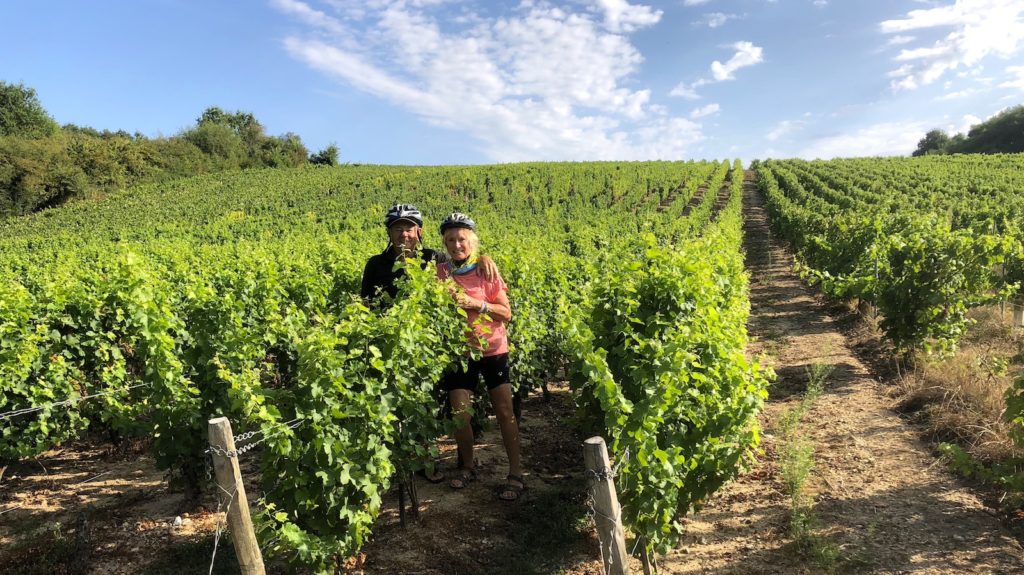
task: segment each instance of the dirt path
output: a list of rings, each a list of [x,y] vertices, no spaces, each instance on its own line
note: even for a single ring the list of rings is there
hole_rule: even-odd
[[[664,573],[814,573],[832,570],[843,573],[1019,573],[1024,571],[1024,552],[976,496],[941,467],[920,440],[917,431],[894,414],[882,388],[857,357],[812,291],[792,271],[792,260],[769,233],[763,201],[749,175],[744,187],[746,249],[751,282],[752,311],[748,327],[752,339],[751,354],[766,353],[778,374],[762,417],[764,454],[754,468],[720,492],[701,513],[689,520],[686,545],[660,561]],[[840,551],[836,560],[825,562],[801,555],[789,535],[789,503],[779,471],[778,440],[773,434],[773,423],[783,410],[797,403],[807,384],[806,368],[814,363],[831,364],[835,368],[803,424],[815,447],[815,467],[807,487],[813,496],[817,535]]]

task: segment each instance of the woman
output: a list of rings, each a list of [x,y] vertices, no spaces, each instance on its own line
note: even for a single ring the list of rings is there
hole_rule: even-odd
[[[513,412],[513,404],[509,373],[508,346],[505,325],[511,318],[507,287],[498,272],[491,281],[473,271],[477,265],[479,243],[475,222],[464,214],[453,213],[441,222],[440,230],[450,261],[437,264],[437,274],[441,280],[453,282],[452,291],[458,306],[467,311],[468,322],[472,329],[467,331],[468,344],[482,351],[482,359],[469,361],[468,369],[457,366],[444,375],[443,382],[448,392],[454,415],[459,424],[455,437],[462,464],[451,478],[450,485],[453,489],[462,489],[475,479],[473,448],[473,432],[470,422],[469,410],[478,379],[482,375],[487,386],[509,461],[509,474],[498,495],[502,500],[517,501],[525,487],[521,466],[518,427]]]

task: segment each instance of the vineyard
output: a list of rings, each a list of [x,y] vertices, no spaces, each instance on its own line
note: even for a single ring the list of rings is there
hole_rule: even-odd
[[[623,522],[638,544],[662,553],[679,542],[682,517],[699,507],[750,460],[760,438],[755,417],[766,395],[768,371],[746,357],[747,280],[740,248],[742,168],[738,161],[556,164],[432,168],[349,166],[338,168],[251,171],[142,186],[98,202],[77,204],[0,224],[0,468],[31,458],[88,432],[118,439],[142,438],[173,484],[196,496],[209,488],[207,420],[225,415],[259,460],[262,493],[249,495],[264,555],[316,572],[330,572],[365,545],[389,487],[419,471],[451,424],[435,417],[434,386],[444,369],[465,357],[464,322],[449,294],[430,272],[410,267],[393,306],[372,310],[357,295],[364,261],[385,247],[381,216],[394,201],[415,203],[427,215],[425,243],[439,246],[436,224],[454,209],[470,213],[479,224],[484,252],[494,259],[507,282],[514,315],[509,327],[513,387],[521,397],[560,372],[568,375],[581,429],[606,437],[616,467]]]
[[[796,160],[762,162],[758,168],[760,185],[777,226],[806,264],[808,276],[819,282],[827,294],[869,302],[884,316],[881,327],[900,351],[948,352],[955,348],[968,324],[965,312],[972,307],[1000,300],[1015,299],[1024,279],[1020,195],[1024,179],[1024,158],[1018,155],[901,159],[857,159],[811,162]]]
[[[1012,310],[1014,327],[1024,326],[1024,237],[1021,193],[1024,188],[1024,155],[959,156],[946,157],[847,159],[827,161],[771,160],[758,163],[759,186],[775,228],[793,246],[802,275],[828,295],[864,304],[880,318],[878,326],[898,354],[897,369],[913,368],[919,356],[951,357],[974,323],[970,310],[998,303],[1004,311]],[[1019,374],[1002,394],[1001,416],[1009,426],[1007,432],[1018,449],[1024,445],[1024,374]],[[995,473],[962,461],[960,467],[1018,493],[1024,485],[1024,466],[1016,458],[997,464]],[[997,358],[994,373],[1006,373],[1013,357]],[[956,446],[942,445],[943,449],[962,458],[963,454]]]

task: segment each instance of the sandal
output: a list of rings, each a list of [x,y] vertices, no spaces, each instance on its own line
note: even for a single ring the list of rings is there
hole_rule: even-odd
[[[444,473],[440,471],[440,469],[435,467],[435,470],[433,474],[429,474],[426,469],[417,470],[416,475],[422,478],[428,482],[433,484],[437,484],[443,482],[446,478]]]
[[[476,470],[464,468],[458,468],[456,475],[449,480],[449,487],[456,490],[460,490],[465,488],[477,478],[475,471]]]
[[[518,501],[522,494],[526,489],[525,481],[522,475],[515,475],[509,474],[504,484],[499,486],[497,490],[497,496],[500,500],[512,502]]]

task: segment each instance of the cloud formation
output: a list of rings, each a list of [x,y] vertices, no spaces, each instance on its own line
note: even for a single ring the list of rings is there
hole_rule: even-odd
[[[1015,54],[1024,35],[1024,3],[1019,0],[956,0],[955,4],[909,11],[905,18],[882,21],[879,29],[886,34],[938,28],[953,28],[946,36],[929,46],[901,50],[894,60],[902,64],[888,73],[893,91],[913,90],[936,81],[947,72],[962,66],[973,66],[990,54],[1006,57]],[[898,35],[889,40],[889,44],[908,43],[904,36]]]
[[[714,80],[718,82],[735,79],[734,72],[742,68],[754,65],[763,61],[763,49],[750,42],[743,41],[733,45],[737,52],[724,65],[718,61],[714,61],[711,66],[712,75]]]
[[[690,116],[692,119],[696,119],[716,114],[720,111],[720,106],[716,103],[712,103],[696,109],[691,112]]]
[[[799,152],[800,157],[810,159],[830,159],[838,157],[893,156],[910,154],[916,147],[918,140],[931,127],[923,122],[890,122],[870,125],[851,132],[817,138]]]
[[[684,82],[680,82],[670,91],[669,95],[689,99],[699,99],[697,89],[701,87],[712,83],[735,80],[735,72],[740,69],[758,64],[764,61],[763,49],[748,41],[735,42],[731,47],[735,50],[734,54],[725,64],[715,59],[710,66],[711,78],[702,78],[693,83],[688,85]]]
[[[275,6],[309,26],[308,33],[288,37],[283,44],[292,56],[319,71],[413,113],[433,125],[464,131],[478,141],[484,154],[493,161],[596,159],[676,159],[686,157],[692,146],[703,139],[700,125],[688,118],[669,116],[664,108],[651,104],[651,90],[630,87],[643,58],[626,34],[659,22],[662,12],[621,0],[596,0],[587,4],[558,7],[544,3],[523,2],[516,10],[498,17],[464,4],[459,19],[443,18],[436,6],[444,0],[348,2],[332,0],[333,15],[300,0],[272,0]],[[359,26],[346,26],[349,20],[358,20]]]
[[[998,85],[1003,88],[1010,88],[1024,91],[1024,66],[1010,66],[1006,68],[1006,72],[1012,75],[1014,77]]]
[[[701,21],[695,23],[695,25],[705,25],[713,29],[724,25],[730,20],[741,18],[736,14],[719,12],[705,13]]]

